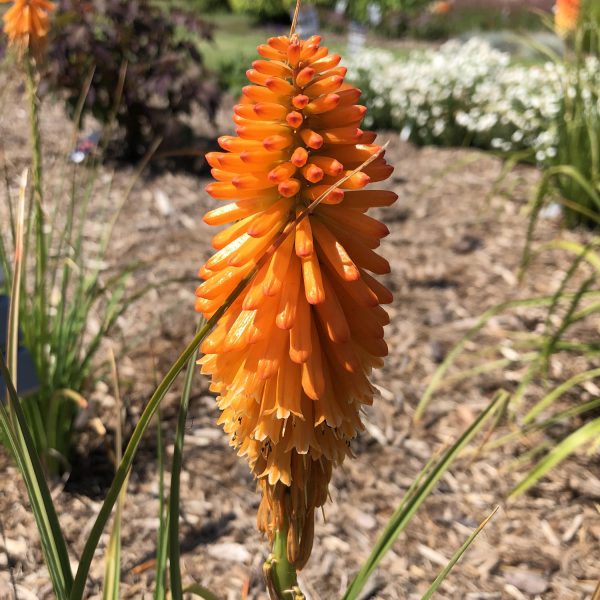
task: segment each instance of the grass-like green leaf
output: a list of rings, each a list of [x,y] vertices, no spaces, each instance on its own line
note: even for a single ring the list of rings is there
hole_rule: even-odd
[[[600,376],[600,368],[596,368],[579,373],[570,378],[559,385],[547,394],[530,409],[523,419],[523,424],[528,424],[536,418],[541,412],[549,407],[559,398],[575,386]]]
[[[171,471],[171,481],[168,508],[169,522],[168,536],[170,580],[172,594],[176,598],[182,597],[183,593],[180,566],[179,519],[180,485],[180,478],[182,465],[184,440],[193,376],[196,369],[196,352],[189,358],[179,410]],[[202,320],[200,327],[206,322]]]
[[[213,593],[209,590],[198,584],[193,584],[188,586],[184,589],[184,593],[188,593],[201,598],[205,600],[221,600]]]
[[[162,400],[179,374],[197,350],[200,345],[229,307],[241,293],[256,274],[256,266],[246,278],[242,280],[229,296],[226,301],[214,314],[211,318],[198,332],[172,366],[156,389],[143,411],[133,432],[117,471],[83,549],[70,596],[70,600],[81,600],[85,589],[85,585],[95,550],[129,471],[132,465],[143,436],[147,429]]]
[[[344,595],[342,600],[356,600],[370,577],[386,554],[390,550],[397,538],[404,530],[417,510],[428,496],[442,475],[446,472],[461,450],[470,441],[490,415],[506,398],[506,393],[500,393],[478,417],[472,424],[429,470],[427,474],[419,477],[421,482],[416,489],[402,499],[398,508],[391,517],[368,557],[355,577]]]
[[[154,600],[161,600],[165,598],[166,590],[166,586],[168,547],[168,513],[165,501],[164,469],[165,465],[165,452],[162,432],[161,413],[160,408],[157,412],[157,438],[158,472],[159,480],[158,484],[159,504],[159,524],[157,540],[155,585],[154,596]]]
[[[434,393],[440,386],[446,373],[461,353],[469,341],[474,338],[485,325],[495,316],[509,310],[516,308],[550,306],[554,301],[554,295],[505,302],[492,307],[483,313],[478,319],[475,325],[467,331],[460,341],[454,346],[434,373],[431,378],[421,398],[415,411],[414,420],[417,421],[422,417],[425,410]],[[583,294],[582,297],[589,298],[594,298],[600,296],[600,291],[594,290]],[[565,299],[572,299],[575,294],[571,293],[564,293]]]
[[[553,448],[549,452],[523,479],[511,492],[510,498],[513,498],[523,493],[532,486],[550,470],[569,456],[582,446],[600,436],[600,417],[580,427],[574,432]]]
[[[57,600],[67,600],[73,581],[68,552],[50,492],[43,474],[43,470],[11,377],[2,353],[0,353],[0,372],[8,391],[8,398],[15,420],[15,427],[11,427],[10,418],[4,404],[0,401],[0,424],[5,438],[9,441],[11,451],[15,458],[26,487],[31,507],[40,537],[42,548]]]
[[[119,600],[121,561],[121,533],[122,515],[126,497],[127,485],[127,478],[122,489],[116,506],[113,524],[105,558],[105,570],[103,592],[103,600]],[[117,365],[112,350],[109,354],[115,390],[116,429],[115,436],[115,457],[117,465],[121,460],[122,450],[122,412]]]
[[[458,561],[493,517],[499,509],[498,505],[487,518],[482,521],[478,527],[474,530],[460,547],[453,555],[447,565],[442,570],[423,596],[421,600],[430,600],[433,595],[448,575]]]

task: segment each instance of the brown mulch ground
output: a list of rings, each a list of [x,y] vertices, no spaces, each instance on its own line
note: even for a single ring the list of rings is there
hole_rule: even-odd
[[[392,232],[382,246],[394,269],[385,281],[395,294],[388,334],[390,353],[385,368],[374,376],[382,394],[366,417],[366,430],[354,447],[357,457],[335,473],[324,517],[318,515],[312,559],[300,577],[304,590],[312,600],[339,597],[412,480],[435,451],[452,442],[503,385],[511,390],[524,371],[518,362],[505,373],[493,373],[448,387],[436,394],[421,426],[412,423],[415,406],[438,362],[485,309],[505,299],[550,293],[569,266],[564,255],[547,254],[535,264],[521,286],[515,276],[524,240],[526,203],[538,173],[523,166],[508,176],[494,192],[493,185],[501,171],[502,163],[489,155],[469,150],[419,149],[400,143],[394,134],[381,135],[391,142],[387,157],[397,168],[390,186],[401,195],[396,205],[379,213]],[[590,597],[600,574],[597,560],[600,550],[600,468],[596,457],[579,456],[563,463],[530,493],[507,505],[504,499],[523,473],[508,467],[526,444],[461,458],[447,473],[381,565],[365,598],[417,600],[461,541],[498,504],[502,508],[442,587],[438,598],[476,600],[522,599],[579,600]],[[110,342],[118,357],[123,395],[131,420],[138,414],[156,381],[176,357],[194,330],[193,298],[195,270],[208,257],[210,233],[200,216],[213,202],[202,190],[206,180],[184,173],[162,173],[138,182],[119,222],[109,258],[114,265],[139,260],[144,264],[130,283],[131,290],[170,277],[189,277],[189,282],[160,287],[127,312]],[[206,382],[198,376],[192,397],[181,491],[182,566],[185,582],[199,581],[222,598],[239,599],[247,587],[249,598],[265,598],[260,570],[268,548],[254,526],[258,498],[244,462],[236,457],[216,424],[217,412]],[[0,454],[0,598],[52,598],[34,525],[17,472],[4,454]],[[152,598],[153,571],[135,569],[154,555],[158,521],[156,450],[154,431],[147,436],[130,481],[123,528],[122,598]],[[91,459],[83,457],[71,480],[53,491],[74,564],[86,540],[106,488],[106,459],[100,450]],[[27,116],[17,89],[3,84],[0,138],[11,182],[27,163]],[[60,106],[47,102],[43,114],[47,179],[55,184],[64,161],[66,121]],[[110,195],[102,194],[113,174],[103,168],[89,236],[93,238],[131,180],[133,169],[116,171]],[[90,396],[95,411],[111,428],[114,399],[110,385],[101,381]],[[89,598],[100,598],[107,533],[103,537],[89,580]],[[176,389],[165,401],[162,425],[170,457],[175,426]],[[516,316],[494,320],[477,342],[502,342],[505,328],[515,328]],[[559,235],[558,223],[544,220],[537,232],[539,242]],[[552,365],[558,377],[587,365],[565,362]],[[480,346],[470,345],[471,362],[477,360]],[[88,450],[100,443],[87,431]],[[539,315],[533,311],[518,316],[535,320]],[[219,121],[224,132],[229,106]]]

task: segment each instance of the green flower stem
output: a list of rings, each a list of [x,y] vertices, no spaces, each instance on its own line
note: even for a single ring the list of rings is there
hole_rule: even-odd
[[[298,588],[297,576],[295,567],[288,561],[287,554],[287,523],[284,527],[276,532],[273,544],[273,562],[271,576],[274,588],[281,600],[293,598],[295,592]]]
[[[33,201],[31,209],[35,216],[36,254],[34,298],[37,302],[39,325],[38,335],[43,339],[47,337],[47,316],[46,301],[45,278],[47,262],[47,243],[44,225],[42,173],[42,160],[41,139],[39,121],[39,102],[34,70],[31,56],[26,55],[24,59],[27,93],[29,102],[32,152],[32,177]],[[41,381],[46,381],[46,373],[40,373]],[[42,360],[37,360],[38,367],[46,363]],[[43,352],[43,345],[40,344],[41,352]]]

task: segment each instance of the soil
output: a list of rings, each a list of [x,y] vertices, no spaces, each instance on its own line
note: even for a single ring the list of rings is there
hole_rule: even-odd
[[[513,391],[527,367],[518,359],[505,369],[455,382],[436,392],[421,423],[413,423],[415,407],[437,365],[484,310],[504,300],[551,294],[569,267],[566,254],[544,252],[519,283],[517,273],[525,238],[527,203],[539,177],[535,168],[520,166],[496,184],[504,165],[492,155],[465,149],[416,148],[400,142],[396,133],[382,133],[379,139],[391,142],[386,156],[397,168],[388,186],[400,195],[395,206],[376,212],[392,231],[381,247],[392,263],[392,274],[383,279],[395,294],[387,336],[391,350],[384,369],[373,375],[381,393],[365,416],[366,430],[353,445],[356,457],[334,473],[329,504],[317,518],[313,556],[299,578],[308,599],[339,598],[406,490],[431,456],[457,438],[501,388]],[[362,598],[418,600],[457,547],[497,505],[499,511],[442,586],[436,597],[457,600],[543,599],[548,600],[581,600],[591,597],[599,577],[600,529],[600,468],[597,457],[580,453],[559,465],[532,490],[507,504],[506,497],[531,464],[513,461],[539,441],[555,442],[567,432],[553,430],[489,451],[474,453],[481,437],[452,465],[384,560]],[[118,222],[106,266],[106,278],[119,265],[142,262],[128,284],[131,291],[175,277],[182,281],[159,285],[126,313],[99,355],[103,360],[110,346],[117,356],[122,397],[127,407],[127,431],[131,427],[158,380],[192,336],[196,321],[193,306],[196,270],[210,254],[210,232],[201,215],[215,203],[203,190],[208,177],[182,172],[154,172],[139,178]],[[185,583],[199,582],[221,598],[266,598],[261,574],[268,547],[254,526],[259,497],[244,461],[236,457],[216,423],[218,412],[204,378],[195,378],[188,423],[181,491],[182,570]],[[90,403],[70,478],[52,487],[74,566],[86,540],[112,475],[107,452],[115,422],[115,397],[109,376],[86,393]],[[52,593],[23,483],[5,453],[0,452],[0,599],[51,599]],[[154,572],[151,564],[157,539],[158,487],[156,425],[146,436],[130,478],[124,514],[121,598],[152,598]],[[28,162],[27,111],[16,83],[3,80],[0,154],[12,186]],[[544,316],[538,309],[523,309],[493,320],[469,346],[459,368],[472,366],[493,355],[484,349],[502,343],[505,354],[519,352],[507,331],[529,332]],[[70,127],[60,104],[47,99],[41,111],[47,186],[58,184],[64,169]],[[135,168],[102,167],[88,232],[90,246],[130,184]],[[162,430],[169,459],[173,449],[179,381],[162,405]],[[100,598],[108,531],[103,536],[88,581],[87,598]],[[558,220],[543,219],[536,232],[536,245],[560,236],[582,242],[590,234],[561,231]],[[551,364],[550,377],[557,380],[590,366],[584,359],[559,357]],[[231,102],[223,107],[215,130],[197,114],[197,123],[210,138],[230,130]],[[524,401],[529,403],[541,396],[542,384],[534,383]],[[91,426],[97,416],[109,433],[104,439]],[[598,393],[593,384],[581,392],[581,400]],[[594,323],[586,334],[597,335]]]

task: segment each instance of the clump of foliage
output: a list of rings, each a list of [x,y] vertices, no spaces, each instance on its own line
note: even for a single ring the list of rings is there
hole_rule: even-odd
[[[270,18],[281,18],[288,17],[290,12],[296,4],[295,0],[228,0],[233,12],[249,14],[257,17]],[[315,0],[310,4],[331,7],[336,3],[332,0]]]
[[[84,113],[89,112],[102,123],[108,123],[114,111],[115,96],[120,92],[122,98],[115,116],[124,138],[121,148],[124,157],[134,159],[144,154],[155,139],[177,135],[182,138],[190,134],[189,128],[182,134],[181,117],[190,114],[195,104],[201,106],[212,120],[218,104],[219,96],[218,87],[205,67],[196,43],[198,39],[210,39],[210,28],[206,23],[186,11],[173,11],[167,19],[161,10],[148,0],[104,0],[92,3],[75,0],[60,0],[51,43],[45,80],[54,90],[66,90],[68,108],[73,115],[82,91],[82,84],[93,70],[91,85],[84,104]],[[125,73],[121,93],[119,81],[119,72]]]
[[[578,27],[573,36],[573,52],[566,57],[563,84],[566,90],[561,99],[561,117],[558,122],[558,151],[543,180],[543,194],[554,184],[565,202],[563,209],[567,225],[572,227],[580,224],[596,228],[600,222],[600,16],[600,5],[590,1],[582,4]],[[593,75],[584,77],[585,72]]]
[[[245,56],[240,60],[239,56],[224,56],[218,63],[217,69],[219,86],[223,92],[228,92],[236,98],[240,95],[244,86],[247,85],[246,66],[251,63],[254,58],[253,56]]]

